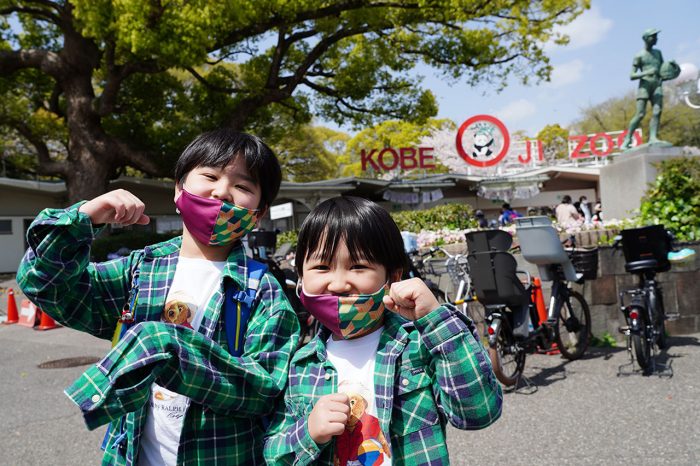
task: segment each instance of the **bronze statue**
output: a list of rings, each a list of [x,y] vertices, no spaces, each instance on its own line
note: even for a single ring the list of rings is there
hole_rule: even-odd
[[[634,132],[645,115],[647,102],[651,101],[652,113],[650,124],[648,144],[665,145],[670,145],[669,143],[659,140],[657,136],[658,128],[663,106],[663,96],[662,81],[673,79],[680,73],[680,68],[675,61],[664,62],[660,51],[652,47],[657,43],[658,29],[647,29],[642,36],[645,43],[645,48],[635,55],[630,79],[640,81],[636,97],[636,112],[630,123],[628,131],[620,148],[624,150],[629,149]]]

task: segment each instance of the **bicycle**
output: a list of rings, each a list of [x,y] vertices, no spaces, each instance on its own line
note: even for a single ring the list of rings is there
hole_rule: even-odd
[[[475,300],[466,254],[452,254],[443,247],[433,247],[421,254],[421,269],[424,278],[426,275],[437,276],[448,275],[451,283],[451,291],[447,291],[436,284],[428,278],[423,279],[436,297],[438,301],[451,304],[459,308],[461,306],[462,312],[478,324],[484,320],[469,311],[469,303]],[[442,257],[438,258],[438,252]],[[440,259],[445,258],[444,262]],[[455,290],[454,295],[451,293]]]
[[[533,216],[516,219],[522,254],[525,259],[538,265],[542,279],[552,281],[552,291],[549,308],[538,310],[533,279],[528,272],[517,270],[517,261],[508,251],[512,244],[512,237],[502,230],[487,230],[467,233],[468,259],[477,299],[485,308],[489,355],[496,378],[505,386],[514,386],[521,379],[525,366],[526,356],[537,351],[549,352],[557,350],[567,359],[574,360],[580,358],[588,347],[590,334],[590,310],[583,296],[569,287],[568,281],[582,282],[583,277],[577,275],[570,260],[549,220],[545,217],[532,223]],[[526,275],[524,284],[517,275]],[[539,315],[546,311],[542,320]]]
[[[627,325],[618,330],[627,337],[627,347],[630,357],[630,364],[634,364],[634,358],[645,375],[656,372],[656,364],[657,349],[664,349],[668,346],[666,337],[665,324],[667,317],[664,308],[662,290],[655,277],[657,273],[670,270],[672,264],[668,259],[668,254],[672,249],[672,236],[662,225],[623,230],[620,236],[616,237],[613,246],[615,251],[621,244],[625,258],[625,270],[638,276],[638,287],[623,290],[619,292],[620,308]],[[623,368],[626,364],[619,367],[618,376]],[[663,366],[669,371],[671,367]]]
[[[408,251],[407,253],[409,260],[409,269],[403,276],[404,279],[413,278],[421,278],[428,287],[439,302],[446,302],[446,298],[445,294],[433,280],[428,277],[428,275],[437,276],[436,272],[431,261],[432,257],[441,249],[434,247],[426,251],[422,252],[415,250]]]

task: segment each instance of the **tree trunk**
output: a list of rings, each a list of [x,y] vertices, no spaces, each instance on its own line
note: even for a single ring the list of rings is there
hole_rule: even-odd
[[[83,200],[89,200],[105,193],[109,190],[109,181],[113,173],[108,161],[104,157],[95,156],[85,149],[75,153],[74,151],[70,165],[71,169],[65,178],[68,200],[70,204]]]

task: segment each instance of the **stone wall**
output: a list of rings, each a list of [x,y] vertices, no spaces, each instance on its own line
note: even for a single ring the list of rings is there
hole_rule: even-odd
[[[619,339],[618,326],[623,325],[621,312],[619,308],[619,291],[637,286],[638,278],[634,275],[624,272],[624,258],[620,250],[615,252],[609,247],[600,247],[599,252],[599,278],[586,283],[584,287],[584,296],[590,305],[593,323],[593,335],[600,336],[607,331]],[[700,332],[700,259],[700,244],[687,244],[680,246],[694,249],[696,253],[694,260],[686,263],[675,263],[670,271],[658,274],[657,279],[661,284],[666,313],[670,315],[678,314],[677,318],[667,321],[666,326],[668,334],[677,335]]]

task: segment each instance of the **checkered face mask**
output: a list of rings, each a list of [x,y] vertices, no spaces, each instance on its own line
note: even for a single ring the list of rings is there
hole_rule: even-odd
[[[193,237],[204,244],[220,246],[230,244],[249,233],[255,226],[258,219],[259,210],[241,207],[221,200],[207,198],[191,194],[183,188],[180,195],[175,203],[186,227]]]
[[[340,295],[325,294],[321,295],[311,295],[304,292],[303,285],[299,296],[303,305],[309,312],[335,335],[344,339],[351,339],[363,336],[376,329],[379,322],[383,320],[385,309],[383,298],[386,292],[386,284],[374,293],[368,294]]]

